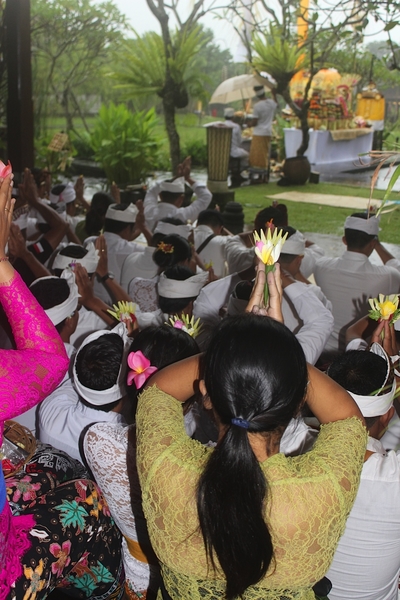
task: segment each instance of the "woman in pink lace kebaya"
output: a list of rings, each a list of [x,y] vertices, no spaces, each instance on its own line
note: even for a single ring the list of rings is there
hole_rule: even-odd
[[[123,595],[123,572],[120,567],[120,536],[109,516],[108,508],[95,484],[85,479],[75,479],[58,485],[52,473],[35,473],[36,481],[50,481],[48,493],[27,496],[25,489],[30,476],[23,474],[22,481],[16,481],[13,490],[9,479],[6,484],[0,467],[0,599],[45,598],[54,587],[74,587],[75,596],[96,598],[97,594],[118,599]],[[17,350],[0,350],[0,446],[2,442],[4,421],[19,415],[38,403],[60,383],[68,367],[68,359],[62,342],[55,328],[10,263],[4,251],[9,233],[14,201],[11,197],[12,174],[0,179],[0,301],[12,328]],[[11,506],[7,500],[7,494],[13,493]],[[42,485],[34,484],[31,489],[39,490]],[[26,502],[17,503],[20,495]]]

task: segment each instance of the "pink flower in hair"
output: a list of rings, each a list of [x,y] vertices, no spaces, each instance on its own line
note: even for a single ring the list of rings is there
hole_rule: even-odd
[[[8,175],[12,173],[12,167],[10,162],[9,160],[7,165],[5,165],[0,159],[0,178],[4,178],[8,176]]]
[[[136,352],[131,352],[128,356],[127,361],[128,365],[131,370],[128,374],[127,379],[127,385],[132,385],[133,381],[137,389],[141,388],[149,377],[158,370],[157,367],[151,366],[149,359],[146,358],[140,350]]]

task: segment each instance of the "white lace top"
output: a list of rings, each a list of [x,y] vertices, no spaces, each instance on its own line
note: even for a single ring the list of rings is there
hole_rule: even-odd
[[[108,503],[112,516],[123,535],[132,540],[138,541],[136,522],[144,521],[141,505],[141,497],[138,479],[136,490],[132,481],[132,500],[131,498],[131,489],[127,471],[127,463],[128,437],[129,427],[118,424],[102,422],[92,425],[88,430],[84,439],[84,453],[95,479],[102,491]],[[149,587],[151,579],[158,580],[158,568],[136,560],[130,553],[124,537],[122,537],[122,549],[126,578],[134,592],[144,593]]]
[[[155,312],[158,308],[158,301],[157,284],[160,276],[156,276],[151,279],[146,279],[135,277],[130,283],[128,287],[128,293],[134,303],[136,303],[142,312]]]

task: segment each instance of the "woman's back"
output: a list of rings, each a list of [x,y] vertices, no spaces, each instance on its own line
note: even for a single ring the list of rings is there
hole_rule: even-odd
[[[308,598],[308,591],[327,571],[358,487],[360,462],[365,450],[365,430],[358,419],[349,419],[324,426],[313,450],[302,456],[287,459],[283,454],[276,454],[262,463],[261,468],[268,481],[269,489],[265,518],[269,524],[272,535],[275,557],[265,578],[258,585],[246,590],[244,599],[260,598],[260,587],[263,592],[262,598],[280,598],[285,590],[304,590],[297,598]],[[144,508],[153,547],[163,567],[163,573],[169,594],[174,598],[203,598],[224,597],[225,579],[221,571],[215,575],[208,569],[203,539],[199,526],[196,502],[196,492],[198,481],[212,450],[189,438],[185,435],[180,402],[152,386],[142,395],[137,415],[138,430],[140,434],[138,460],[143,495],[145,499]],[[210,592],[205,596],[200,595],[199,586]]]

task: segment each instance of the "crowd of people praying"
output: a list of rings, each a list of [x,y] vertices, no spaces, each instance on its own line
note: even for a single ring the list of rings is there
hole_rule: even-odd
[[[36,442],[34,450],[0,485],[0,600],[40,600],[46,597],[141,600],[315,600],[397,600],[400,569],[400,409],[397,399],[398,335],[394,319],[371,320],[369,300],[388,295],[395,307],[400,288],[400,264],[379,241],[379,218],[368,212],[349,214],[343,225],[344,253],[339,257],[329,257],[290,222],[286,205],[263,206],[246,232],[231,234],[208,188],[192,176],[190,158],[184,160],[173,178],[150,185],[143,200],[122,204],[117,187],[86,197],[84,178],[53,186],[49,172],[26,169],[18,186],[10,173],[0,178],[1,426],[5,441],[10,419],[30,431]],[[267,270],[254,249],[253,232],[285,239],[275,267]],[[382,264],[369,261],[375,250]]]

